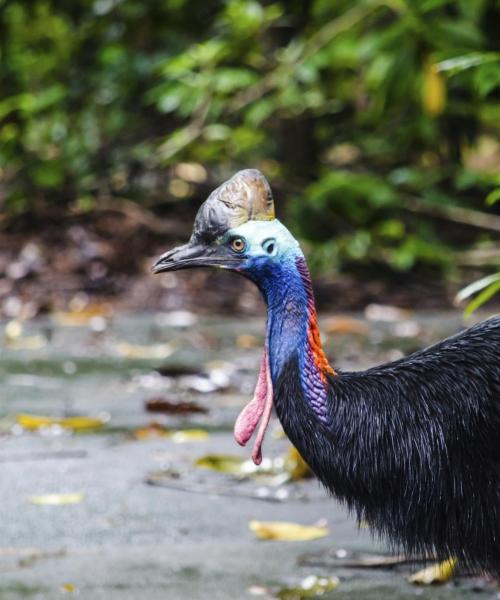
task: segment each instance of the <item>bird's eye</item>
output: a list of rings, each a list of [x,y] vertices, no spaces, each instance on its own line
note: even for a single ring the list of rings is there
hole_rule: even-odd
[[[275,254],[276,246],[276,241],[273,239],[268,239],[263,242],[262,245],[263,250],[269,255],[271,255]]]
[[[238,253],[242,253],[245,249],[246,245],[244,240],[241,238],[235,238],[231,240],[230,245],[233,251],[237,252]]]

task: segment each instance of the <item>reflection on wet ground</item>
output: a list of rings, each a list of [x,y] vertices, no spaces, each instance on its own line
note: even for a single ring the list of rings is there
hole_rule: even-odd
[[[433,599],[469,598],[475,589],[482,591],[481,598],[497,598],[497,589],[487,582],[462,578],[438,587],[414,587],[405,577],[416,568],[391,558],[383,544],[375,543],[315,482],[304,474],[275,420],[265,443],[263,468],[255,470],[249,460],[250,450],[238,447],[231,436],[236,416],[253,392],[263,342],[264,322],[260,319],[202,319],[185,312],[162,315],[111,315],[97,310],[79,314],[66,313],[21,324],[16,321],[1,324],[0,399],[1,403],[0,500],[2,507],[0,554],[0,598],[53,598],[77,592],[82,598],[208,598],[227,599],[259,597],[301,598],[306,597],[376,599],[427,597]],[[460,314],[418,316],[386,307],[371,307],[364,316],[323,317],[321,324],[327,351],[338,369],[358,369],[396,358],[461,329]],[[304,541],[258,540],[255,532],[273,521],[284,521],[316,528],[286,530],[277,537],[300,536]]]

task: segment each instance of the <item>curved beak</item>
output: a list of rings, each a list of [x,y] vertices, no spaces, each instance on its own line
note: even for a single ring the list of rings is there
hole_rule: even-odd
[[[209,248],[201,244],[194,244],[188,243],[167,252],[160,257],[155,263],[152,268],[153,273],[158,273],[202,266],[211,266],[208,254]]]
[[[216,245],[208,245],[201,242],[191,241],[186,244],[167,252],[160,257],[152,267],[152,271],[156,274],[168,271],[199,267],[216,267],[230,269],[236,269],[240,264],[242,259],[230,255],[225,247]]]

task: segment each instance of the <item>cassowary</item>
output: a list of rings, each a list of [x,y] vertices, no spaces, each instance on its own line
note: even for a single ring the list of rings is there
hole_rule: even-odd
[[[272,194],[266,178],[257,170],[243,170],[215,190],[199,210],[190,242],[163,255],[154,265],[154,273],[203,266],[228,268],[252,280],[263,294],[268,309],[267,337],[255,396],[238,417],[234,433],[239,444],[246,445],[260,422],[252,456],[257,465],[261,460],[261,446],[273,405],[288,437],[326,488],[374,531],[411,557],[422,556],[443,559],[453,555],[468,569],[500,574],[500,317],[492,318],[426,349],[396,361],[359,372],[344,372],[332,369],[322,349],[310,276],[302,250],[290,232],[275,218]]]

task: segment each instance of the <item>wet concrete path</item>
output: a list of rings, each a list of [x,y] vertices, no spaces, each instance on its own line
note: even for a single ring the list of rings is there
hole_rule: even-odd
[[[80,597],[87,599],[220,599],[271,598],[281,587],[296,584],[311,574],[339,577],[339,586],[322,598],[385,599],[428,598],[434,600],[473,597],[477,582],[463,579],[438,588],[417,588],[405,580],[412,567],[404,566],[395,570],[342,568],[342,559],[386,553],[385,545],[375,543],[366,530],[359,531],[352,519],[311,480],[289,484],[268,479],[241,481],[233,476],[195,467],[195,460],[208,454],[225,454],[248,457],[251,451],[237,447],[231,435],[234,419],[253,391],[265,329],[261,319],[200,319],[183,313],[174,315],[109,316],[98,314],[77,317],[69,315],[26,323],[21,331],[11,324],[8,338],[0,348],[0,404],[2,413],[0,447],[0,599]],[[414,315],[381,313],[382,321],[348,318],[322,319],[329,354],[340,368],[355,369],[393,358],[460,329],[459,315],[431,315],[415,319]],[[304,542],[258,541],[247,525],[251,519],[289,521],[310,525],[324,518],[331,532],[326,538]],[[95,432],[71,434],[56,424],[37,432],[24,431],[15,420],[20,413],[56,416],[81,415],[102,416],[107,424]],[[177,416],[148,413],[144,408],[145,401],[158,397],[174,401],[194,401],[209,412]],[[289,446],[286,439],[268,434],[263,454],[270,459],[286,456]],[[49,494],[76,494],[76,503],[57,505],[33,503]],[[334,564],[330,567],[306,565],[302,557],[315,555]],[[497,589],[486,587],[478,598],[499,598]],[[155,472],[168,487],[148,485],[147,480]],[[165,430],[194,430],[186,436],[165,435]],[[279,490],[279,502],[267,501]],[[162,366],[163,377],[154,369]],[[270,428],[279,432],[277,421]]]

